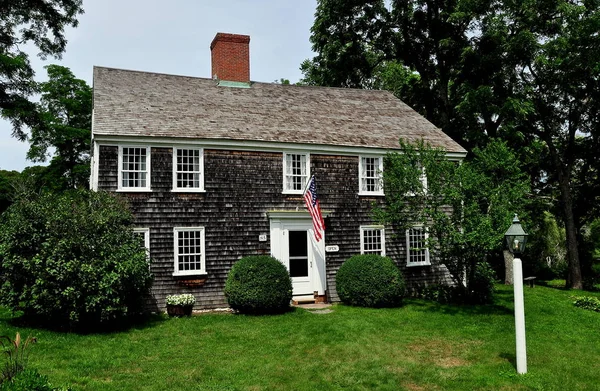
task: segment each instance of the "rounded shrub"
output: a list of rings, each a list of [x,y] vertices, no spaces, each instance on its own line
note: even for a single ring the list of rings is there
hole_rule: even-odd
[[[372,254],[354,255],[343,263],[336,275],[336,287],[339,298],[346,304],[365,307],[392,307],[401,305],[405,290],[405,284],[402,274],[399,269],[390,258]]]
[[[235,263],[229,273],[225,287],[225,292],[229,304],[231,308],[241,313],[254,314],[279,313],[288,310],[292,296],[292,286],[289,274],[284,265],[275,258],[268,256],[247,256]]]

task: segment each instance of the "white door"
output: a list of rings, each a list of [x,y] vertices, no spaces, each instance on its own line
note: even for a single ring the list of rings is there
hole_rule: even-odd
[[[302,295],[313,294],[311,281],[312,273],[312,257],[309,250],[308,243],[308,230],[296,228],[287,229],[287,235],[283,235],[287,237],[287,250],[284,254],[284,264],[287,263],[290,276],[292,280],[293,291],[293,295]]]
[[[313,295],[315,291],[319,295],[323,295],[325,291],[325,266],[324,239],[318,242],[315,241],[311,217],[307,212],[270,212],[271,236],[271,254],[286,266],[292,279],[293,295]]]

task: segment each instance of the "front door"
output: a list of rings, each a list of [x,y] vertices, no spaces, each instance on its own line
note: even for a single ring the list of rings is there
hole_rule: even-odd
[[[308,238],[308,230],[288,230],[287,233],[288,248],[284,257],[287,256],[288,269],[292,280],[293,292],[294,295],[304,295],[313,293],[311,285],[312,263],[309,257]]]
[[[311,295],[315,292],[319,295],[323,295],[325,291],[325,264],[324,237],[319,243],[315,240],[311,218],[308,212],[270,212],[271,240],[271,255],[284,264],[290,273],[294,296]]]

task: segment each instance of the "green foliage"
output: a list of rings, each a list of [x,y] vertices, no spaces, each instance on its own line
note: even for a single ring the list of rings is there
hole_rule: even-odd
[[[15,187],[17,179],[20,176],[19,172],[15,171],[0,170],[0,215],[5,211],[12,202],[15,194]]]
[[[57,195],[49,194],[19,199],[0,218],[0,251],[2,282],[0,289],[0,301],[14,310],[23,310],[25,315],[60,324],[80,325],[95,324],[127,314],[139,312],[152,281],[145,249],[132,229],[132,216],[124,202],[115,196],[103,192],[72,191]]]
[[[494,301],[495,285],[497,280],[495,271],[492,268],[487,262],[481,262],[476,264],[472,280],[470,285],[471,293],[469,296],[470,301],[477,304],[490,304]]]
[[[532,215],[535,225],[529,228],[529,233],[528,254],[525,266],[529,269],[531,273],[541,279],[548,280],[556,278],[566,279],[568,268],[566,256],[566,250],[564,241],[565,233],[564,227],[560,226],[554,215],[547,211],[543,211],[539,216]]]
[[[25,341],[21,341],[20,333],[17,332],[14,340],[7,336],[0,336],[0,344],[5,360],[2,367],[0,370],[0,384],[10,381],[25,369],[28,359],[30,345],[36,343],[36,338],[32,337],[28,337]]]
[[[90,152],[92,105],[92,89],[85,81],[76,78],[68,68],[57,65],[50,65],[46,67],[48,74],[48,81],[40,83],[41,97],[38,108],[43,122],[39,125],[31,127],[31,134],[29,138],[30,148],[26,157],[34,162],[43,162],[47,160],[49,147],[54,149],[54,154],[46,171],[50,175],[53,186],[59,189],[65,189],[79,187],[88,188]]]
[[[341,301],[349,305],[365,307],[393,307],[401,305],[405,290],[405,284],[401,272],[390,258],[372,254],[354,255],[345,261],[336,274],[336,289]]]
[[[16,2],[10,2],[3,5],[3,11],[0,15],[0,77],[0,108],[2,117],[10,120],[13,125],[13,135],[22,140],[26,140],[26,133],[22,130],[22,126],[36,126],[43,122],[35,104],[29,100],[30,95],[40,91],[34,80],[34,73],[27,54],[23,51],[24,47],[30,45],[36,47],[39,51],[38,55],[44,60],[48,55],[59,58],[64,51],[67,43],[64,33],[65,28],[77,26],[77,15],[83,13],[82,0],[66,0],[47,2],[42,2],[35,0],[25,0]]]
[[[0,383],[0,391],[69,391],[72,389],[62,387],[54,388],[48,380],[46,376],[39,374],[36,370],[26,369],[10,380],[2,383]]]
[[[284,265],[273,257],[260,255],[244,257],[234,264],[230,271],[226,282],[224,291],[231,308],[241,313],[254,314],[281,313],[288,310],[292,296],[292,286],[289,274]]]
[[[597,297],[589,296],[581,296],[577,297],[573,297],[574,300],[573,303],[575,306],[581,308],[594,311],[596,312],[600,312],[600,301]]]
[[[468,277],[463,296],[467,301],[473,295],[477,295],[475,288],[477,265],[492,258],[493,253],[502,251],[505,231],[510,225],[514,212],[522,216],[529,188],[527,179],[521,171],[519,161],[506,143],[494,139],[486,148],[474,150],[472,159],[461,164],[448,160],[442,150],[435,149],[421,142],[416,145],[411,145],[401,142],[402,153],[389,153],[385,159],[383,176],[386,202],[384,207],[375,207],[373,212],[376,219],[383,224],[392,226],[396,232],[402,232],[416,224],[429,227],[430,236],[428,246],[432,255],[448,266],[458,285],[462,287],[462,275]],[[422,183],[423,171],[426,178],[426,187]]]

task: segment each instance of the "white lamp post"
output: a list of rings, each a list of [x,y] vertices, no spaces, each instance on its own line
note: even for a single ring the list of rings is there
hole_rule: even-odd
[[[516,346],[516,351],[517,373],[522,374],[527,373],[526,344],[525,331],[524,299],[523,296],[523,284],[522,263],[519,255],[524,251],[528,235],[523,229],[516,214],[511,225],[505,235],[509,250],[514,254],[513,267],[514,302],[515,312]]]

